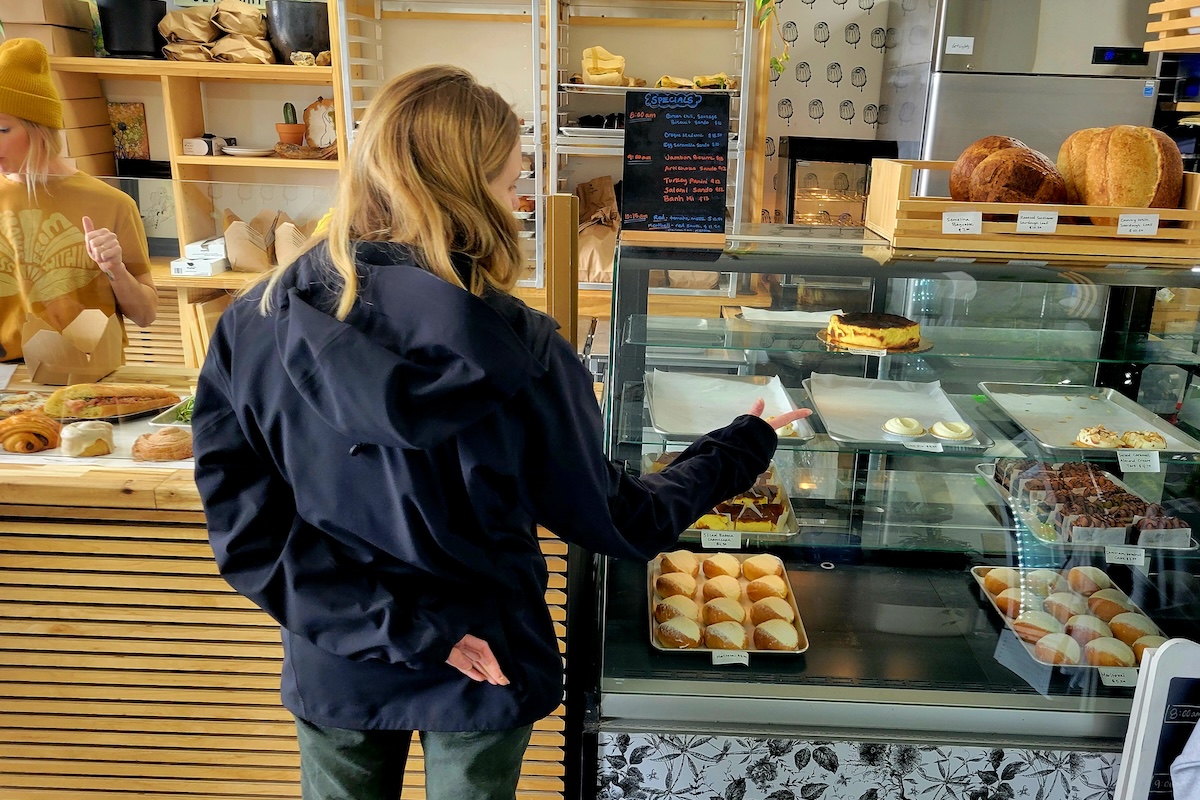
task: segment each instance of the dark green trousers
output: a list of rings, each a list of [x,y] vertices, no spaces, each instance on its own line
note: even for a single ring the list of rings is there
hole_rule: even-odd
[[[302,800],[396,800],[400,797],[412,731],[360,731],[318,726],[297,718],[296,722],[301,759]],[[420,737],[424,758],[427,800],[514,800],[523,756],[530,740],[532,725],[510,730],[457,733],[421,732]]]

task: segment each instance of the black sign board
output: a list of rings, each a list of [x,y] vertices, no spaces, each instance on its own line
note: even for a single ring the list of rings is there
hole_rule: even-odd
[[[729,115],[730,97],[727,93],[683,90],[628,91],[626,102],[622,196],[622,234],[664,233],[725,236],[726,192],[729,150]]]

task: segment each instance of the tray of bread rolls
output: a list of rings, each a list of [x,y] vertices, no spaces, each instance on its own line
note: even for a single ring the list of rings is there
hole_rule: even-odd
[[[1034,660],[1044,665],[1087,668],[1110,667],[1134,667],[1140,664],[1147,649],[1159,646],[1166,640],[1161,629],[1097,566],[1078,566],[1064,572],[1052,569],[1029,569],[978,566],[971,569],[972,576],[1006,626],[1018,637]]]
[[[799,522],[794,513],[788,493],[784,489],[777,467],[772,460],[750,489],[724,501],[692,523],[686,532],[703,534],[705,530],[718,530],[754,533],[767,538],[787,538],[799,533]],[[659,472],[674,461],[681,451],[670,451],[654,455],[646,455],[643,460],[643,475]]]
[[[772,554],[740,555],[725,553],[697,554],[686,549],[661,554],[648,564],[648,576],[650,641],[656,649],[666,651],[710,652],[732,650],[778,654],[798,654],[807,651],[809,643],[792,588],[782,561]]]
[[[1071,549],[1088,549],[1114,545],[1130,545],[1161,550],[1196,550],[1198,546],[1187,521],[1171,514],[1159,504],[1148,502],[1133,492],[1114,475],[1088,462],[1050,462],[1033,459],[1000,458],[994,462],[975,465],[976,473],[993,488],[1036,539],[1045,544]]]

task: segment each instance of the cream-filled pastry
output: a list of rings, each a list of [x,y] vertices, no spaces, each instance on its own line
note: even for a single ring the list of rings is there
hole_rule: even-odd
[[[75,457],[90,457],[110,454],[114,451],[113,424],[96,420],[88,420],[68,424],[63,427],[60,433],[61,441],[61,449],[64,455]]]

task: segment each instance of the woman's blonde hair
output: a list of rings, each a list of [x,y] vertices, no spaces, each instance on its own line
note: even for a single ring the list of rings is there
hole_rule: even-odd
[[[29,145],[27,154],[20,168],[20,172],[24,180],[31,200],[35,198],[38,188],[46,188],[51,172],[51,168],[62,154],[62,142],[59,130],[28,120],[18,119],[27,132]]]
[[[508,292],[520,274],[522,258],[513,211],[494,195],[489,184],[505,170],[519,139],[519,122],[510,105],[495,91],[477,83],[469,73],[454,66],[434,65],[411,70],[387,83],[372,102],[358,130],[348,163],[339,181],[336,201],[326,234],[333,276],[340,286],[335,316],[345,320],[355,301],[359,287],[353,252],[358,241],[392,242],[407,246],[420,267],[479,296],[489,286]],[[272,290],[283,272],[276,270],[260,303],[264,314],[270,311]],[[456,256],[472,265],[460,275],[452,260]]]

